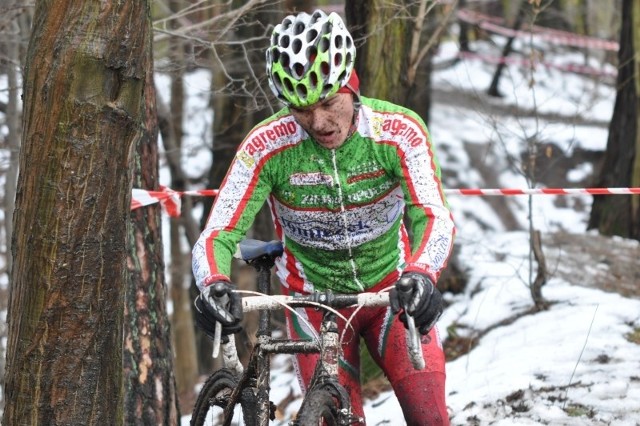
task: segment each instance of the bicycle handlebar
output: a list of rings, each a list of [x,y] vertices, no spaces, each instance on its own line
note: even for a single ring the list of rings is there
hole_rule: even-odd
[[[242,298],[243,311],[247,312],[259,310],[276,310],[283,309],[283,305],[287,305],[293,307],[308,306],[312,304],[321,304],[329,306],[333,308],[341,308],[354,305],[365,307],[380,307],[389,305],[389,292],[379,293],[341,294],[325,293],[316,293],[308,295],[298,295],[294,296],[274,295],[250,296]],[[421,346],[420,334],[415,326],[412,316],[408,315],[406,340],[409,351],[409,356],[412,364],[416,370],[421,370],[425,368],[425,363]]]
[[[370,293],[348,294],[331,294],[329,297],[333,300],[327,300],[327,293],[315,293],[310,295],[284,296],[283,295],[263,296],[251,296],[242,298],[243,311],[248,312],[258,310],[277,310],[282,309],[282,305],[288,305],[292,307],[307,306],[314,304],[322,304],[334,308],[341,308],[353,305],[368,307],[389,306],[389,293]]]

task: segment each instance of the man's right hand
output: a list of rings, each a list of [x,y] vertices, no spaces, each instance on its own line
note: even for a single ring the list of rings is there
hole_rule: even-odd
[[[196,324],[210,337],[214,339],[216,323],[221,323],[223,336],[236,333],[242,329],[241,323],[243,316],[241,297],[235,292],[236,286],[226,281],[217,281],[204,288],[200,295],[196,298],[195,303],[196,310],[195,315]]]

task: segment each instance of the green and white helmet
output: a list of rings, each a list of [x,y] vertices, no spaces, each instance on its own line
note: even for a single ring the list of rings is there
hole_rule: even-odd
[[[290,15],[274,28],[271,38],[271,44],[266,53],[266,68],[271,90],[283,102],[294,107],[303,107],[311,105],[334,94],[347,83],[353,70],[356,51],[352,37],[339,15],[333,12],[329,15],[317,9],[310,15],[303,12],[297,15]]]

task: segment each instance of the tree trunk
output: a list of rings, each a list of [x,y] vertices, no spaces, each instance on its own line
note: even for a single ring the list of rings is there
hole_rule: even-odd
[[[361,87],[363,95],[387,100],[407,107],[413,110],[428,122],[431,102],[431,88],[432,52],[436,50],[438,34],[445,22],[437,19],[435,11],[427,0],[420,2],[396,2],[388,0],[376,0],[372,2],[361,2],[353,0],[346,2],[345,11],[350,30],[358,46],[358,56],[356,60],[356,68],[361,81]]]
[[[191,310],[192,303],[189,293],[189,286],[191,278],[189,255],[184,249],[183,236],[189,234],[187,225],[191,216],[191,198],[183,197],[181,218],[171,218],[169,222],[170,230],[170,292],[173,305],[172,320],[174,345],[176,349],[176,380],[179,399],[189,400],[194,393],[198,375],[194,327]],[[187,179],[182,168],[181,153],[183,130],[183,117],[185,105],[184,75],[185,71],[185,44],[182,39],[172,38],[170,42],[171,50],[171,59],[174,66],[171,76],[171,89],[169,125],[169,139],[164,139],[171,175],[171,188],[178,191],[187,190]],[[170,5],[173,11],[179,12],[182,0],[171,0]],[[194,240],[188,243],[195,244]]]
[[[209,172],[207,188],[219,188],[234,157],[238,146],[252,127],[272,112],[268,107],[268,99],[255,94],[267,88],[257,87],[261,83],[250,76],[263,74],[265,69],[264,56],[264,42],[259,38],[264,32],[263,24],[253,25],[249,24],[237,27],[223,37],[239,40],[252,40],[245,43],[245,49],[228,49],[223,42],[215,46],[217,63],[212,64],[211,93],[216,95],[210,99],[216,118],[213,123],[212,166]],[[211,359],[211,340],[203,333],[197,331],[198,359],[201,373],[209,373],[219,366],[216,360]],[[267,209],[263,209],[257,217],[251,230],[251,237],[267,239],[274,237],[273,225],[270,214]],[[248,341],[253,325],[245,319],[245,330],[236,337],[240,357],[244,360],[248,357]],[[245,17],[248,22],[263,22],[275,25],[279,22],[270,22],[273,17],[272,13],[251,12]],[[214,202],[213,198],[202,199],[204,209],[200,225],[204,227]],[[216,11],[220,14],[229,13],[229,5],[219,0],[220,6]],[[240,285],[247,281],[237,279],[237,267],[232,269],[232,278]],[[192,298],[198,294],[194,284],[192,288]],[[308,9],[313,2],[306,2],[304,7]],[[225,57],[224,63],[219,59]],[[290,4],[289,7],[298,7]]]
[[[19,108],[19,72],[23,62],[20,50],[20,44],[17,40],[21,40],[22,33],[19,19],[14,16],[12,22],[6,22],[6,24],[17,41],[0,42],[0,52],[6,52],[7,60],[0,59],[0,74],[6,75],[8,86],[7,96],[8,104],[2,104],[0,111],[5,114],[7,133],[5,137],[6,148],[8,148],[9,164],[4,175],[4,193],[2,194],[3,222],[4,233],[0,233],[1,237],[0,243],[4,243],[2,254],[6,262],[0,273],[9,277],[10,282],[10,272],[12,268],[11,247],[11,238],[13,231],[13,214],[18,168],[18,160],[21,135],[21,112]],[[5,344],[0,344],[0,388],[4,387],[5,363]],[[0,310],[7,310],[7,296],[5,291],[0,291]],[[7,331],[4,321],[0,326],[0,339],[6,339]],[[4,398],[0,397],[0,411],[3,406]]]
[[[459,43],[461,52],[470,52],[469,41],[469,37],[470,25],[466,21],[462,19],[458,19],[459,35]],[[459,0],[459,9],[466,9],[467,3],[466,5],[466,0]]]
[[[557,0],[555,1],[545,2],[540,4],[539,11],[538,20],[535,24],[545,27],[571,32],[575,31],[568,19],[567,20],[568,15],[565,2]]]
[[[3,205],[4,209],[4,223],[6,250],[5,254],[7,261],[6,270],[11,272],[11,238],[13,227],[13,221],[12,219],[18,170],[18,162],[21,134],[21,112],[19,109],[19,86],[18,74],[19,70],[17,65],[22,63],[19,46],[19,43],[13,43],[6,43],[6,49],[9,59],[2,68],[3,73],[6,73],[8,86],[8,102],[6,112],[6,120],[8,132],[6,136],[6,141],[9,151],[10,159],[9,157],[10,165],[7,170],[5,179]],[[10,24],[13,28],[13,34],[20,34],[20,27],[17,20]]]
[[[124,362],[125,404],[124,411],[125,425],[178,425],[180,417],[173,368],[173,354],[167,308],[160,210],[158,204],[132,211],[128,243],[128,287],[125,306],[123,362]],[[147,75],[145,121],[142,136],[137,144],[133,183],[134,187],[158,190],[158,130],[155,89],[153,81],[153,68],[149,67]],[[151,50],[149,64],[152,65]]]
[[[506,59],[512,51],[512,48],[515,37],[509,37],[503,48],[501,56],[502,61],[498,65],[492,79],[490,86],[487,91],[487,94],[494,97],[500,97],[502,96],[499,90],[499,82],[502,75],[502,72],[506,66]],[[521,1],[512,29],[516,31],[520,29],[524,20],[528,5],[527,1]]]
[[[439,40],[445,28],[449,25],[449,21],[454,15],[456,5],[454,3],[449,10],[431,9],[425,10],[422,17],[419,9],[418,13],[414,13],[414,23],[413,34],[409,56],[409,77],[407,83],[408,87],[405,91],[405,98],[402,104],[416,112],[428,125],[430,114],[432,95],[431,75],[433,68],[433,54],[438,50]],[[416,39],[416,31],[419,33]],[[422,7],[429,3],[427,1]]]
[[[640,187],[640,156],[636,154],[640,151],[640,74],[640,26],[640,4],[633,0],[624,0],[622,10],[622,22],[618,60],[619,65],[617,81],[617,93],[604,160],[597,181],[597,187]],[[640,240],[640,195],[608,195],[606,196],[595,196],[588,226],[589,229],[598,229],[602,235],[615,235]]]
[[[312,13],[315,6],[313,1],[305,0],[284,0],[284,8],[287,14],[296,14],[302,12]]]
[[[143,104],[150,37],[148,2],[83,2],[60,0],[54,2],[37,1],[24,78],[24,108],[23,135],[14,219],[12,284],[8,317],[9,329],[6,382],[6,404],[3,421],[5,425],[98,425],[123,423],[122,334],[126,277],[126,235],[131,196],[130,153],[140,135],[143,118]]]
[[[194,245],[198,230],[197,224],[192,218],[191,208],[192,203],[189,197],[182,197],[181,218],[170,218],[170,239],[169,243],[170,251],[170,297],[174,307],[171,319],[173,331],[173,344],[176,359],[175,368],[179,394],[183,392],[191,393],[197,379],[197,364],[194,324],[191,317],[191,299],[188,288],[184,288],[185,282],[189,282],[191,278],[189,267],[189,254],[184,252],[182,238],[186,235],[189,245]],[[180,191],[186,189],[186,178],[181,167],[180,143],[177,136],[182,132],[181,113],[174,114],[170,112],[182,107],[183,101],[181,91],[177,86],[182,84],[182,76],[178,82],[174,76],[172,84],[172,93],[171,108],[158,102],[158,117],[169,170],[171,175],[171,188]]]
[[[363,95],[387,100],[396,103],[401,103],[405,100],[407,63],[410,27],[407,23],[408,15],[403,4],[399,5],[395,1],[387,0],[373,0],[369,2],[364,2],[353,0],[347,0],[345,4],[345,12],[349,28],[358,46],[358,55],[355,66],[361,81],[361,88]]]

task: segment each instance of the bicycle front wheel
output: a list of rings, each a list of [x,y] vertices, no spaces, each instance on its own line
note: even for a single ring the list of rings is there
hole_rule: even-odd
[[[235,374],[228,369],[221,369],[212,374],[205,382],[199,394],[194,407],[190,424],[192,426],[207,426],[220,425],[224,424],[223,413],[224,408],[228,406],[231,394],[238,384],[238,380]],[[246,425],[257,425],[257,408],[256,399],[252,389],[247,388],[242,391],[239,401],[241,416]],[[231,419],[229,419],[226,424],[231,424]]]
[[[340,407],[338,401],[330,391],[324,388],[310,389],[305,397],[302,405],[296,419],[296,425],[304,426],[313,425],[336,425],[340,424]]]

